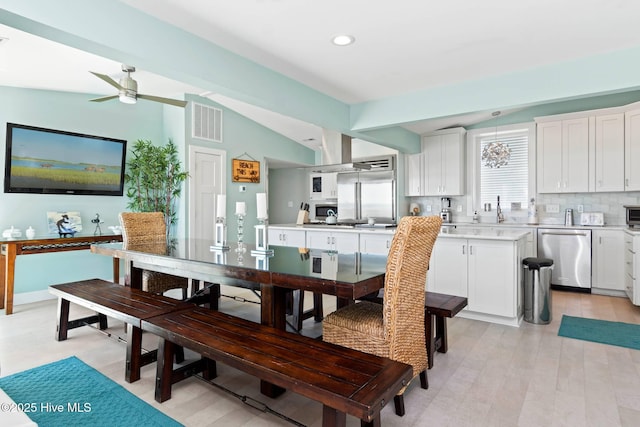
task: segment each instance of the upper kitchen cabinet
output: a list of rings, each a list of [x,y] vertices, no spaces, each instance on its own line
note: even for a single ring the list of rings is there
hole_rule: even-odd
[[[566,193],[585,192],[589,191],[589,117],[572,119],[547,121],[537,124],[537,184],[539,193]]]
[[[465,167],[464,146],[466,129],[460,128],[453,128],[427,134],[422,137],[422,150],[423,156],[422,169],[424,178],[422,196],[451,196],[464,194],[464,173]]]
[[[625,177],[625,117],[623,113],[599,115],[591,118],[594,137],[590,169],[594,171],[590,175],[589,190],[596,192],[605,192],[624,191]]]
[[[405,196],[423,196],[424,182],[423,153],[418,153],[416,154],[409,154],[405,155]]]
[[[625,178],[624,185],[626,191],[640,191],[640,167],[637,166],[640,164],[640,109],[636,110],[630,110],[625,113],[625,129],[624,136],[625,140],[624,149],[624,158],[625,166],[624,170]],[[635,165],[634,169],[631,165]]]
[[[314,173],[310,174],[310,200],[322,200],[337,199],[337,172],[332,172],[330,173]]]

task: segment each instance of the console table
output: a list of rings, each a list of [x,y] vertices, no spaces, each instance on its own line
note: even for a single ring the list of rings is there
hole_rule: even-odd
[[[6,316],[13,313],[13,305],[15,270],[15,260],[17,255],[39,254],[43,253],[85,250],[90,249],[91,244],[101,242],[117,242],[122,241],[122,235],[75,235],[77,236],[64,238],[58,237],[37,237],[33,239],[21,239],[10,240],[4,238],[0,240],[0,309],[4,308]],[[113,266],[114,281],[118,282],[119,276],[119,260],[114,257]]]

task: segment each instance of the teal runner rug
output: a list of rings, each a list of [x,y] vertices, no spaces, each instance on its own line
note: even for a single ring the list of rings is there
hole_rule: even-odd
[[[607,344],[640,350],[640,325],[618,322],[600,320],[563,315],[558,335],[565,337]]]
[[[182,426],[174,420],[156,409],[74,356],[69,358],[0,378],[0,387],[40,427],[77,426],[103,426],[107,427],[120,426]]]

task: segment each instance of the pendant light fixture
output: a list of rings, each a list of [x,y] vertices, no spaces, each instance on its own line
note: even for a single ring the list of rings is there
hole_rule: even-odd
[[[508,145],[498,141],[498,117],[501,113],[500,111],[492,112],[492,116],[495,117],[495,133],[494,140],[484,146],[482,150],[482,157],[481,157],[483,165],[490,168],[499,168],[508,164],[511,154],[511,150]]]

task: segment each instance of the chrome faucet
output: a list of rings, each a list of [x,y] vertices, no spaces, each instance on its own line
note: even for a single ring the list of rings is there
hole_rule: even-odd
[[[497,223],[501,223],[504,222],[504,216],[501,209],[500,202],[500,197],[498,194],[497,199],[496,218]]]

